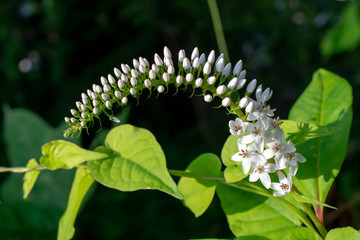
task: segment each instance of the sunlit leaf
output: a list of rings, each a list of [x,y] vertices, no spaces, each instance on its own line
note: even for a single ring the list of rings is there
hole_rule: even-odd
[[[325,240],[334,240],[343,239],[352,240],[356,240],[360,239],[360,232],[351,227],[347,227],[343,228],[337,228],[330,230],[326,236]]]
[[[284,240],[320,240],[322,239],[320,236],[310,229],[305,227],[297,227],[299,228],[295,228],[289,231],[286,231],[283,238],[280,239]]]
[[[182,177],[178,184],[179,189],[182,193],[184,197],[184,203],[194,214],[197,217],[204,213],[211,203],[214,195],[217,183],[215,180],[201,179]],[[221,168],[221,163],[219,158],[214,154],[209,153],[205,153],[196,158],[186,169],[187,172],[200,174],[204,176],[211,177],[219,177],[220,172]]]
[[[27,172],[26,172],[23,179],[24,180],[23,187],[23,198],[26,199],[31,191],[35,183],[40,172],[39,170],[31,170]],[[26,166],[26,167],[30,168],[35,167],[39,165],[35,159],[31,159]]]

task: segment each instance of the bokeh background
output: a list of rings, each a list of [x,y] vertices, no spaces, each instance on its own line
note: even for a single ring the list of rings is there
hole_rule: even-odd
[[[2,106],[0,117],[0,166],[24,166],[31,157],[41,157],[41,145],[50,140],[60,138],[65,127],[63,120],[83,92],[122,63],[132,64],[132,58],[145,57],[152,61],[155,52],[162,54],[163,46],[168,46],[174,53],[183,48],[189,55],[195,46],[207,54],[214,48],[219,53],[207,1],[173,0],[92,1],[48,0],[2,0],[0,5],[0,99]],[[325,216],[327,228],[351,225],[358,230],[360,226],[359,124],[360,56],[360,6],[355,1],[315,0],[275,0],[263,1],[227,0],[218,3],[231,62],[242,59],[249,79],[255,78],[266,87],[270,87],[275,91],[271,103],[281,118],[286,118],[290,108],[311,80],[313,72],[320,68],[325,68],[347,79],[354,89],[354,117],[347,156],[341,171],[328,197],[328,204],[338,207],[340,211],[326,211]],[[88,198],[77,219],[75,239],[178,239],[220,237],[225,238],[232,237],[216,197],[209,210],[198,219],[177,200],[160,192],[141,191],[133,193],[123,193],[97,185],[91,189]],[[138,104],[134,99],[124,110],[121,116],[124,121],[151,130],[164,149],[169,169],[185,169],[192,159],[204,152],[212,152],[219,155],[223,144],[228,135],[228,116],[223,108],[216,109],[216,104],[205,103],[201,97],[189,98],[191,92],[180,92],[174,97],[175,89],[171,89],[167,95],[140,98]],[[0,174],[0,239],[55,239],[58,221],[65,208],[73,172],[58,171],[53,174],[43,173],[27,201],[21,200],[21,174]],[[93,148],[102,142],[110,123],[105,119],[100,132],[100,126],[75,140],[84,147]]]

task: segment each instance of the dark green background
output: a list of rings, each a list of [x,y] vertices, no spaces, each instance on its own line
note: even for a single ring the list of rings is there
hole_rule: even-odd
[[[152,62],[155,52],[162,54],[163,45],[168,46],[174,53],[183,48],[189,55],[196,45],[201,52],[209,53],[213,49],[218,50],[207,1],[174,0],[90,1],[53,0],[25,1],[4,0],[0,2],[0,100],[4,110],[0,113],[1,129],[1,148],[0,165],[9,167],[11,156],[5,132],[7,126],[4,120],[8,107],[29,109],[39,115],[53,127],[57,127],[85,90],[122,63],[132,64],[132,58],[145,57]],[[346,226],[360,227],[359,204],[359,147],[360,142],[359,127],[360,53],[358,31],[360,31],[359,6],[346,1],[311,0],[237,1],[217,1],[232,63],[242,58],[248,79],[256,78],[266,87],[270,87],[275,91],[271,103],[281,118],[286,118],[290,108],[310,81],[314,71],[321,67],[329,70],[347,79],[354,89],[354,118],[348,153],[341,172],[330,193],[328,203],[339,208],[339,212],[327,211],[325,216],[327,228]],[[232,238],[217,197],[206,214],[197,220],[180,202],[162,193],[143,191],[132,193],[123,193],[97,186],[77,219],[75,239],[176,239],[218,237]],[[152,131],[164,149],[169,169],[184,169],[192,159],[204,152],[212,152],[219,155],[223,144],[228,135],[228,120],[233,117],[226,115],[225,109],[215,109],[216,104],[205,103],[201,97],[188,98],[192,92],[180,92],[173,98],[174,88],[168,94],[155,98],[155,94],[148,100],[146,95],[139,99],[139,105],[134,101],[130,101],[128,122]],[[11,223],[0,218],[0,239],[38,239],[42,236],[54,238],[58,219],[62,211],[48,210],[47,223],[37,210],[24,210],[21,204],[12,204],[11,210],[3,201],[0,211],[0,215],[6,211],[20,223],[17,228]],[[99,126],[82,136],[83,147],[89,147]],[[32,60],[32,69],[28,72],[20,72],[18,63],[24,59]],[[46,222],[36,232],[25,224],[40,219]],[[320,44],[325,40],[329,45],[327,54],[320,51]],[[0,178],[4,185],[11,175],[1,174]],[[103,131],[111,125],[107,120],[103,120]],[[347,7],[353,11],[353,15],[343,13]],[[68,197],[53,195],[54,200]],[[39,158],[40,147],[34,150]],[[13,141],[22,137],[15,134]],[[31,219],[23,222],[24,217]],[[15,202],[23,201],[19,197]],[[36,203],[41,207],[42,201]]]

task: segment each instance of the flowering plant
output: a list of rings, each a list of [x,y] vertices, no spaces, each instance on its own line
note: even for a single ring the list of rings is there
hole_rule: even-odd
[[[273,91],[258,84],[256,79],[247,82],[242,60],[238,61],[232,69],[231,63],[225,63],[224,54],[216,56],[213,50],[207,56],[196,48],[188,58],[183,50],[179,50],[175,64],[172,52],[165,46],[162,59],[159,54],[155,54],[153,65],[144,57],[133,60],[133,68],[125,63],[114,69],[114,75],[100,78],[101,85],[96,83],[81,96],[81,101],[76,101],[76,109],[70,109],[71,117],[64,117],[68,127],[63,134],[66,138],[88,130],[102,113],[117,124],[121,120],[113,114],[114,105],[125,106],[131,97],[137,99],[144,92],[161,94],[169,92],[169,85],[174,85],[176,90],[191,88],[207,102],[217,102],[235,117],[229,123],[230,136],[225,143],[220,158],[213,153],[204,153],[191,162],[185,171],[167,169],[165,157],[161,147],[150,131],[127,124],[122,124],[114,128],[108,133],[104,144],[93,151],[84,149],[71,142],[60,140],[52,141],[42,146],[42,156],[39,160],[31,159],[25,168],[8,168],[14,172],[25,172],[23,189],[25,199],[31,191],[41,170],[76,169],[67,208],[59,223],[58,239],[71,239],[74,234],[74,223],[80,204],[91,185],[95,182],[122,191],[133,191],[143,189],[156,189],[182,200],[185,206],[191,210],[196,217],[202,215],[210,205],[215,194],[219,197],[231,230],[237,238],[245,237],[253,239],[334,239],[345,235],[352,239],[359,237],[360,233],[351,227],[334,229],[328,232],[323,225],[323,207],[334,208],[325,203],[326,197],[345,157],[352,117],[352,90],[347,81],[323,69],[316,72],[311,83],[290,111],[289,120],[280,120],[269,104]],[[179,183],[175,183],[171,175],[180,177]]]

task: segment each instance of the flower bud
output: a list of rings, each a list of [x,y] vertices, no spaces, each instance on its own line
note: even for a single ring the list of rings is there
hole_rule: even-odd
[[[93,99],[97,99],[98,95],[96,93],[92,92],[92,94],[91,98]]]
[[[124,73],[127,74],[131,71],[131,68],[126,64],[121,64],[121,68]]]
[[[70,120],[73,124],[74,123],[77,121],[76,118],[72,118],[74,117],[70,118]]]
[[[154,72],[155,74],[159,72],[159,68],[158,67],[156,64],[152,64],[152,68],[151,68]]]
[[[182,63],[186,55],[185,52],[185,50],[180,50],[178,56],[178,60],[181,64]]]
[[[97,100],[93,100],[92,103],[93,106],[96,107],[99,105],[99,104]]]
[[[138,60],[137,59],[133,59],[133,65],[135,69],[139,68],[140,64]]]
[[[102,86],[96,85],[96,91],[95,92],[100,93],[104,90],[100,87]]]
[[[86,105],[82,104],[81,105],[80,107],[82,111],[86,111],[87,107],[86,109]]]
[[[82,98],[82,103],[85,105],[89,104],[88,103],[88,98],[86,97],[87,98]]]
[[[170,76],[169,73],[165,72],[164,72],[162,76],[163,80],[165,81],[163,82],[168,82],[170,80]]]
[[[195,58],[192,63],[193,68],[197,69],[200,65],[199,60],[199,58]]]
[[[244,79],[246,76],[246,70],[242,70],[244,71],[241,71],[239,76],[238,79]]]
[[[122,80],[118,80],[118,86],[121,90],[124,86],[124,82]]]
[[[206,61],[206,57],[204,53],[202,53],[199,58],[199,62],[202,67],[204,65]]]
[[[248,85],[246,89],[246,92],[250,94],[251,93],[254,91],[257,83],[257,80],[255,79],[253,79]]]
[[[84,112],[82,113],[81,114],[81,118],[85,119],[87,116],[88,115]]]
[[[236,88],[238,81],[239,80],[235,77],[231,80],[229,81],[231,82],[229,82],[227,87],[231,90],[234,90]]]
[[[215,62],[215,65],[217,65],[217,64],[220,60],[221,59],[225,58],[224,57],[224,55],[225,54],[221,53]]]
[[[154,58],[155,64],[158,66],[162,66],[163,64],[163,62],[159,55],[156,53],[155,52]]]
[[[224,94],[226,90],[226,86],[224,85],[220,85],[222,86],[217,87],[216,92],[218,95],[223,95]]]
[[[213,85],[215,83],[216,79],[216,77],[214,76],[212,76],[207,79],[207,83],[210,85]]]
[[[224,70],[225,62],[224,63],[224,58],[222,58],[216,63],[215,68],[216,66],[216,71],[220,73]]]
[[[91,99],[92,95],[92,91],[89,89],[87,89],[87,94]]]
[[[206,62],[203,69],[203,73],[206,75],[209,75],[211,72],[211,64],[208,62]]]
[[[170,75],[174,74],[175,73],[175,69],[173,65],[170,65],[167,70]]]
[[[164,56],[168,58],[171,58],[171,56],[172,58],[171,53],[168,47],[165,46],[164,49]]]
[[[127,76],[124,74],[121,75],[121,80],[125,83],[127,83],[129,81]]]
[[[224,107],[228,107],[230,105],[231,101],[229,97],[227,97],[222,100],[222,104]]]
[[[170,59],[172,58],[164,57],[164,63],[166,67],[170,67],[168,66],[173,65],[173,61]]]
[[[134,70],[136,69],[131,69],[131,76],[135,78],[137,78],[139,75],[138,71]]]
[[[109,109],[110,109],[112,105],[110,101],[106,101],[105,106]]]
[[[102,76],[101,76],[100,80],[101,80],[102,85],[104,85],[108,83],[106,78]]]
[[[239,60],[236,64],[233,70],[233,75],[238,76],[242,70],[242,60]]]
[[[130,88],[130,93],[131,95],[135,95],[136,93],[136,92],[135,88]]]
[[[86,127],[86,123],[82,121],[81,122],[81,127],[84,127],[82,128]]]
[[[78,112],[74,109],[70,109],[71,114],[72,114],[75,118]]]
[[[128,100],[128,98],[127,97],[123,97],[121,100],[122,104],[127,104]]]
[[[136,86],[137,84],[137,79],[133,77],[131,77],[130,82],[131,86]]]
[[[180,85],[181,84],[183,83],[183,77],[180,75],[179,74],[176,78],[176,83]]]
[[[115,91],[115,93],[114,93],[117,99],[118,97],[120,100],[121,95],[121,92],[119,91]]]
[[[146,70],[145,66],[140,64],[138,70],[139,68],[139,72],[143,74],[147,71]]]
[[[151,81],[149,79],[145,79],[144,81],[144,85],[148,88],[152,87],[151,86]]]
[[[142,66],[147,67],[149,66],[149,63],[146,58],[139,57],[139,61],[140,65],[144,65]]]
[[[186,76],[186,80],[187,82],[191,82],[193,79],[193,75],[190,73],[189,72]]]
[[[212,95],[208,94],[204,96],[204,101],[207,102],[211,102],[212,100]]]
[[[254,107],[254,104],[251,100],[246,107],[245,110],[245,112],[250,113],[252,112]]]
[[[203,79],[202,78],[198,78],[197,80],[196,78],[195,85],[197,87],[201,87],[203,83]]]
[[[236,89],[237,90],[238,90],[244,87],[246,83],[246,79],[243,79],[237,78],[240,79],[237,84]]]
[[[110,92],[111,91],[111,87],[110,87],[108,84],[104,85],[103,89],[104,87],[104,92]]]
[[[116,84],[116,81],[114,77],[110,74],[108,74],[108,81],[110,84],[111,85],[112,85]]]
[[[163,85],[159,85],[157,89],[159,93],[165,92],[163,91],[165,90]]]
[[[110,120],[116,123],[120,123],[120,119],[114,116],[112,116]]]
[[[222,73],[222,76],[228,77],[231,71],[231,63],[228,63],[225,67]]]
[[[120,77],[122,73],[121,72],[118,68],[115,67],[114,69],[114,73],[117,78],[119,78]]]
[[[70,120],[69,117],[65,117],[64,119],[66,123],[67,121],[67,124]]]
[[[190,66],[190,62],[189,59],[185,57],[183,61],[183,67],[185,70],[189,70],[191,65]]]
[[[81,102],[77,101],[76,102],[77,109],[78,108],[82,107],[81,106]]]
[[[199,54],[199,51],[197,47],[195,47],[191,55],[191,60],[195,60],[193,59],[198,58]]]
[[[243,97],[239,102],[239,107],[241,108],[245,108],[247,106],[248,102],[248,97]]]
[[[84,93],[82,93],[81,96],[81,98],[86,98],[87,100],[88,96]]]
[[[149,78],[152,80],[156,78],[156,73],[152,70],[150,70],[149,73]]]
[[[99,113],[99,111],[96,107],[93,109],[93,113],[96,115],[100,114]]]
[[[215,52],[213,49],[208,56],[208,57],[207,61],[212,64],[214,63],[215,59]]]
[[[109,99],[109,97],[106,93],[102,93],[104,94],[101,94],[101,98],[105,101]]]

